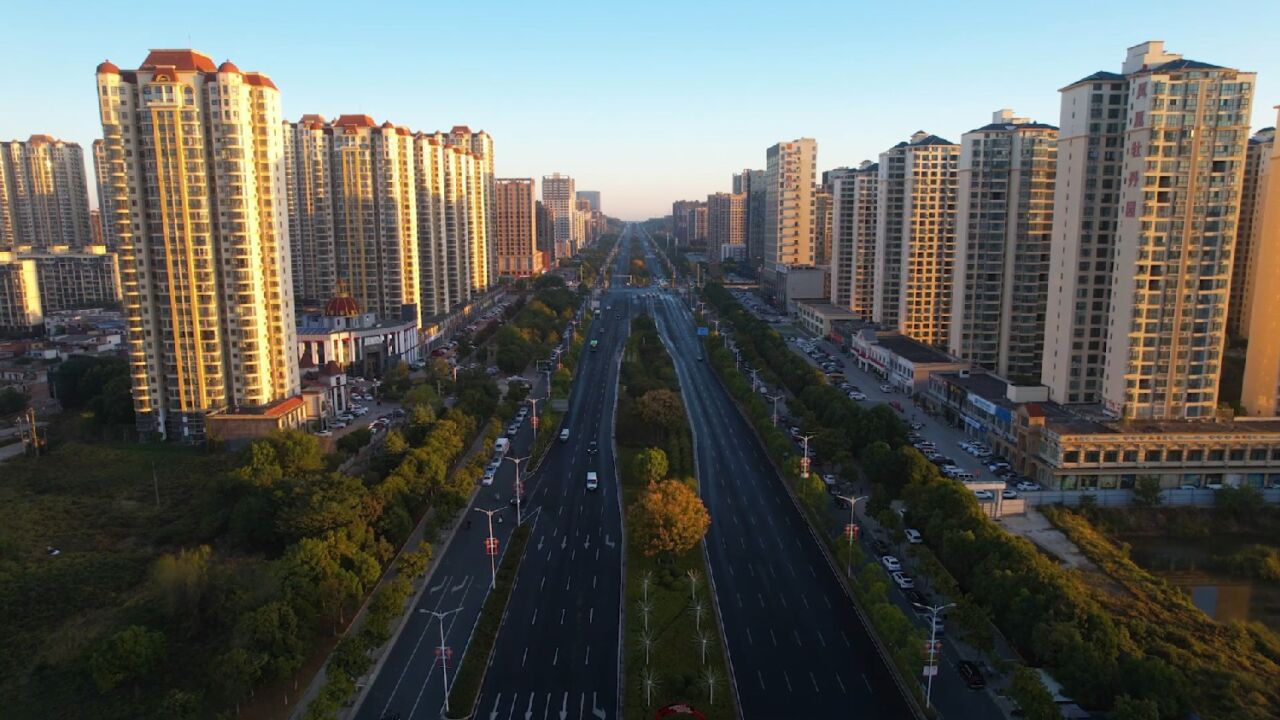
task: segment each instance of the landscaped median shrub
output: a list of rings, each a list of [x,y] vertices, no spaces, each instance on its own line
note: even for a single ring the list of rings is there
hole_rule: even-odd
[[[514,529],[499,567],[494,589],[489,592],[449,694],[449,718],[465,718],[471,715],[482,685],[487,667],[512,590],[519,565],[522,560],[531,530],[528,523]]]
[[[626,548],[624,664],[624,719],[643,720],[652,717],[653,709],[674,702],[689,702],[711,720],[737,717],[728,669],[701,542],[708,528],[708,513],[696,490],[690,426],[673,364],[650,317],[634,319],[623,359],[615,433],[620,451],[615,464],[619,468],[625,517]]]

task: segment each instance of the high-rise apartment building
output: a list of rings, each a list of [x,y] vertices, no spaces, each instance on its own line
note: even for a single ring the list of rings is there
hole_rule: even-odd
[[[0,249],[18,246],[49,247],[60,245],[79,247],[91,243],[88,196],[83,151],[78,144],[59,140],[46,135],[33,135],[26,141],[0,142]]]
[[[601,195],[600,191],[586,190],[577,190],[575,196],[576,200],[581,201],[585,200],[588,204],[588,209],[593,212],[602,212]]]
[[[1228,331],[1232,336],[1248,338],[1252,312],[1252,299],[1255,289],[1256,276],[1253,270],[1256,264],[1258,251],[1263,239],[1261,232],[1266,187],[1270,173],[1270,159],[1275,143],[1275,127],[1269,127],[1258,131],[1249,141],[1245,166],[1240,206],[1240,218],[1237,228],[1228,314]],[[1280,243],[1280,237],[1272,236],[1268,241]]]
[[[473,201],[468,205],[472,215],[469,223],[467,241],[470,255],[471,287],[473,292],[485,292],[496,280],[497,251],[493,236],[496,214],[494,203],[494,152],[492,137],[483,130],[472,132],[468,126],[454,126],[444,139],[448,146],[459,148],[470,153],[472,159],[470,164],[473,175],[468,189]]]
[[[779,142],[766,150],[764,230],[764,281],[768,284],[777,283],[777,274],[785,267],[813,267],[816,261],[815,244],[816,141],[808,137],[788,142]]]
[[[719,263],[722,258],[722,246],[744,246],[746,240],[745,193],[715,193],[707,196],[708,234],[708,260],[713,263]]]
[[[831,258],[831,249],[833,226],[833,202],[831,188],[825,184],[815,191],[815,252],[815,264],[822,267],[829,267]]]
[[[106,150],[104,140],[98,139],[93,141],[92,146],[93,161],[95,174],[95,190],[99,206],[97,212],[96,224],[101,238],[94,240],[94,244],[105,244],[110,252],[116,252],[116,247],[112,234],[111,213],[106,211],[104,207],[104,199],[107,195],[106,189],[109,185],[109,179],[106,174],[108,164],[105,154]],[[95,219],[91,217],[91,224],[95,223]],[[94,232],[91,226],[91,234]]]
[[[879,157],[878,195],[874,321],[892,326],[921,343],[942,347],[946,345],[950,333],[952,277],[955,247],[955,226],[960,146],[936,136],[918,130],[908,142],[900,143]]]
[[[1010,109],[994,113],[991,123],[963,135],[961,145],[955,265],[949,352],[1005,377],[1022,382],[1037,382],[1041,373],[1056,165],[1057,128],[1014,116]]]
[[[300,305],[318,306],[338,293],[338,266],[333,198],[334,129],[322,115],[305,114],[295,123],[285,123],[286,180],[291,252],[291,271],[295,300]]]
[[[1241,404],[1248,416],[1280,416],[1280,313],[1274,310],[1280,306],[1280,266],[1280,182],[1274,179],[1274,168],[1280,167],[1280,146],[1272,141],[1265,144],[1270,157],[1262,160],[1256,180],[1258,186],[1254,201],[1254,224],[1252,231],[1254,259],[1251,270],[1254,279],[1247,304],[1257,310],[1249,313],[1248,343],[1241,399]]]
[[[832,195],[831,272],[830,302],[838,307],[847,308],[865,319],[871,319],[875,298],[874,285],[877,217],[878,211],[878,164],[866,160],[856,169],[845,169],[840,172],[832,172],[829,177]]]
[[[557,259],[572,257],[576,250],[573,245],[574,223],[574,212],[576,208],[576,197],[575,182],[573,178],[558,173],[542,177],[542,201],[550,215],[553,229],[554,254]]]
[[[543,255],[545,263],[549,267],[554,266],[556,260],[554,238],[554,226],[549,212],[541,200],[537,200],[535,204],[536,228],[537,248]]]
[[[763,260],[765,190],[764,170],[745,169],[740,173],[733,173],[732,178],[732,192],[744,194],[746,199],[744,203],[746,223],[746,255],[749,265],[756,266]]]
[[[120,284],[116,257],[102,245],[79,248],[56,246],[49,248],[18,248],[17,259],[34,261],[41,309],[44,313],[99,306],[120,302]]]
[[[314,306],[344,290],[365,310],[389,320],[417,314],[419,286],[416,229],[416,203],[413,158],[413,139],[408,130],[386,122],[379,126],[369,115],[342,115],[330,124],[318,115],[305,115],[299,122],[285,125],[286,170],[295,295]]]
[[[474,284],[473,251],[479,231],[473,224],[479,215],[477,207],[483,207],[485,194],[480,184],[484,174],[476,171],[478,156],[466,147],[449,143],[443,133],[418,133],[414,139],[418,230],[420,293],[423,319],[446,312],[471,299],[473,291],[480,291]]]
[[[0,250],[0,331],[6,332],[27,333],[35,331],[43,324],[44,319],[40,299],[36,266],[34,260],[20,257],[12,251]]]
[[[1106,411],[1122,418],[1205,419],[1215,416],[1225,336],[1231,261],[1239,215],[1254,74],[1186,59],[1164,51],[1162,42],[1152,41],[1129,48],[1121,73],[1096,73],[1063,88],[1043,374],[1053,400],[1103,404]]]
[[[672,210],[673,224],[673,233],[679,245],[685,247],[706,242],[708,234],[708,224],[707,205],[706,201],[682,201],[673,202]]]
[[[242,72],[229,61],[217,67],[207,55],[185,50],[152,50],[138,69],[123,71],[108,61],[98,66],[96,77],[106,161],[104,211],[111,214],[112,234],[120,248],[120,278],[127,329],[136,422],[142,435],[189,441],[203,440],[207,414],[230,408],[264,408],[298,394],[299,384],[287,217],[285,147],[279,92],[266,75]]]
[[[500,178],[495,181],[497,272],[499,276],[523,278],[539,274],[545,270],[541,263],[541,255],[537,247],[537,228],[536,195],[533,178]]]

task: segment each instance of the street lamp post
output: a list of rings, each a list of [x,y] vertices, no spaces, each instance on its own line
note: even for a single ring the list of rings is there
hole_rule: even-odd
[[[501,508],[491,510],[487,510],[479,508],[473,508],[478,512],[486,514],[489,522],[488,527],[489,533],[487,541],[486,552],[490,555],[491,561],[491,584],[490,589],[496,588],[496,552],[492,552],[489,548],[497,542],[493,532],[493,516],[501,512]]]
[[[515,483],[515,492],[517,515],[517,527],[522,521],[521,506],[522,486],[520,474],[520,464],[525,461],[529,460],[531,456],[527,456],[518,458],[508,456],[503,459],[514,463],[516,472]]]
[[[930,606],[927,608],[930,612],[931,622],[931,628],[929,650],[929,660],[931,668],[935,668],[934,661],[936,638],[937,622],[937,617],[940,612],[955,606],[955,602],[937,606]],[[926,708],[931,707],[931,690],[933,679],[936,669],[931,669],[928,678],[926,694]]]
[[[777,413],[778,400],[784,397],[780,392],[779,394],[767,396],[772,400],[772,423],[774,427],[777,427],[778,421],[778,411]]]
[[[852,530],[855,524],[855,508],[856,502],[867,498],[869,496],[846,496],[836,495],[841,499],[845,500],[849,503],[850,511],[850,516],[849,527],[846,532],[848,540],[847,575],[851,576],[852,550],[854,536]]]
[[[447,715],[449,709],[448,700],[449,692],[448,673],[447,668],[450,650],[445,644],[444,629],[444,618],[463,609],[461,606],[457,608],[443,613],[426,609],[419,609],[419,612],[432,615],[435,619],[439,621],[440,633],[440,644],[438,648],[442,664],[443,672],[444,694],[444,704],[443,709]]]
[[[549,398],[550,389],[548,386],[548,398],[526,398],[527,402],[529,402],[531,406],[532,426],[534,442],[536,443],[538,429],[540,422],[538,419],[537,407],[537,403],[541,401]]]
[[[813,434],[796,436],[803,441],[803,453],[801,463],[801,477],[807,479],[809,466],[809,440],[815,436]]]

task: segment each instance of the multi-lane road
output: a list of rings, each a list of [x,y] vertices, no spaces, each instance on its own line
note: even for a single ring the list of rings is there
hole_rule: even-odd
[[[554,444],[531,484],[529,502],[536,518],[477,708],[478,717],[511,718],[616,718],[619,714],[619,673],[622,585],[622,533],[620,496],[613,449],[613,420],[619,368],[632,317],[634,292],[622,289],[604,291],[583,352],[562,427],[568,430],[568,439]],[[624,274],[633,231],[629,229],[621,237],[615,272]],[[586,473],[597,472],[599,488],[587,490]],[[598,342],[596,349],[589,349],[590,339]]]
[[[912,714],[843,588],[751,430],[705,362],[692,315],[676,292],[627,288],[622,281],[633,243],[639,243],[656,278],[663,273],[648,238],[639,226],[629,226],[620,238],[612,286],[599,294],[600,309],[585,347],[562,425],[568,437],[553,444],[536,472],[525,478],[525,512],[532,529],[476,708],[476,718],[536,719],[619,718],[623,558],[620,496],[614,454],[613,430],[619,366],[633,316],[651,314],[673,358],[692,425],[701,492],[713,518],[705,548],[743,718],[835,717],[908,718]],[[434,649],[439,642],[439,621],[416,611],[392,648],[356,716],[362,720],[375,720],[396,712],[405,720],[440,717],[443,685]],[[415,610],[461,610],[445,620],[446,642],[461,657],[488,588],[489,563],[482,546],[483,522],[461,533],[441,559]],[[493,492],[481,492],[476,507],[505,507],[513,487],[512,470],[504,467]],[[526,426],[516,438],[514,452],[527,455],[531,430]],[[509,518],[498,530],[504,548],[514,517]],[[587,489],[587,472],[597,473],[599,488]]]
[[[692,313],[677,295],[660,292],[649,299],[660,333],[673,357],[692,424],[701,492],[713,520],[705,544],[741,710],[745,718],[831,717],[908,718],[912,715],[817,542],[771,466],[766,453],[704,360]]]

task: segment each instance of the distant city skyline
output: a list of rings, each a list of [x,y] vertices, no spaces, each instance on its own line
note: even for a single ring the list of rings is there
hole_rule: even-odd
[[[729,191],[731,172],[765,166],[765,148],[785,139],[810,136],[818,140],[818,170],[857,164],[919,129],[955,141],[1005,106],[1053,124],[1059,113],[1059,88],[1123,59],[1118,49],[1157,39],[1192,59],[1206,59],[1259,73],[1251,127],[1271,126],[1280,96],[1280,58],[1268,33],[1280,18],[1280,6],[1226,1],[1206,15],[1201,4],[1120,7],[1084,2],[1076,13],[1008,12],[1006,5],[961,14],[938,2],[918,5],[914,14],[947,17],[946,30],[905,44],[893,24],[909,17],[892,8],[823,7],[820,3],[790,3],[787,17],[797,19],[796,32],[774,35],[775,6],[755,3],[653,4],[625,8],[576,2],[546,7],[506,2],[486,18],[485,33],[436,33],[424,46],[419,30],[437,19],[430,9],[407,4],[365,17],[322,3],[303,16],[286,7],[230,2],[215,13],[142,2],[132,13],[149,21],[109,23],[69,2],[58,14],[58,43],[39,33],[14,34],[0,53],[7,66],[31,71],[9,74],[0,118],[0,141],[45,134],[81,144],[87,155],[100,130],[92,85],[94,67],[104,59],[133,68],[154,48],[192,48],[268,74],[281,90],[284,118],[355,113],[411,127],[448,127],[460,121],[493,135],[502,177],[537,177],[560,171],[607,197],[608,213],[631,221],[669,214],[672,200]],[[47,26],[50,8],[26,5],[9,10],[14,28]],[[467,57],[464,72],[450,59]]]

